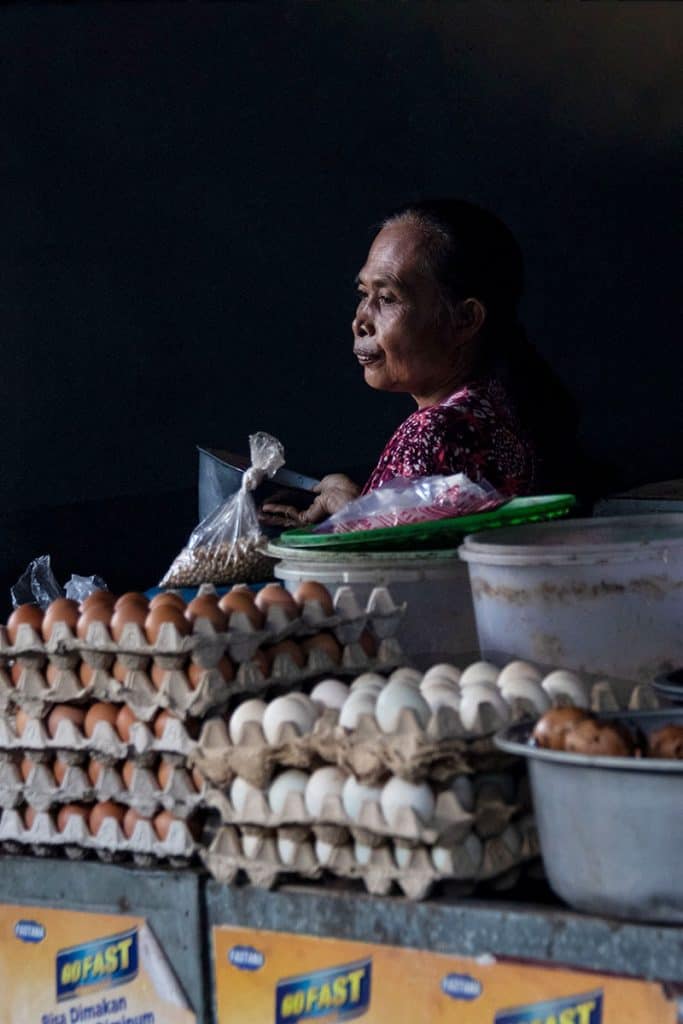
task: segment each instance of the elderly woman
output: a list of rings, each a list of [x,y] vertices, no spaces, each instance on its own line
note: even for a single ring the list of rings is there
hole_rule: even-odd
[[[545,363],[527,341],[516,315],[523,284],[522,256],[514,237],[499,219],[477,206],[458,200],[437,200],[412,203],[387,218],[374,240],[358,278],[358,303],[353,323],[354,351],[368,385],[375,389],[410,393],[418,407],[391,436],[362,493],[381,486],[395,477],[417,477],[464,472],[474,481],[484,479],[508,496],[523,495],[556,485],[550,468],[567,463],[575,417],[571,403]],[[334,473],[321,481],[318,497],[303,514],[277,507],[300,523],[315,523],[325,518],[361,492],[353,480]]]

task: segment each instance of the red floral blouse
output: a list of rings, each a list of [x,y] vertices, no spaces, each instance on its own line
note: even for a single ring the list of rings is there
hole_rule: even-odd
[[[395,477],[411,478],[435,475],[449,475],[463,471],[472,481],[485,480],[507,496],[532,494],[536,472],[536,453],[533,445],[522,429],[510,401],[500,381],[492,378],[469,384],[436,404],[416,411],[401,424],[387,444],[374,471],[363,489],[363,493],[376,489]]]

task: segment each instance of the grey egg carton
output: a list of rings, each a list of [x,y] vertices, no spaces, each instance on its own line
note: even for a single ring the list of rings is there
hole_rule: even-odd
[[[196,790],[188,773],[184,768],[174,765],[167,785],[163,789],[159,784],[155,772],[136,765],[130,789],[126,787],[116,768],[104,766],[96,783],[92,784],[86,773],[80,765],[69,765],[61,784],[57,783],[49,764],[36,763],[25,782],[13,761],[0,762],[0,808],[11,809],[25,803],[42,812],[67,803],[85,803],[110,800],[133,808],[146,818],[163,808],[183,820],[204,804],[204,793]]]
[[[91,835],[83,819],[73,817],[67,823],[63,832],[59,831],[48,812],[38,812],[32,827],[28,830],[17,810],[4,810],[0,816],[0,845],[9,852],[27,852],[27,848],[36,855],[50,856],[62,851],[69,859],[83,859],[90,851],[104,861],[130,858],[138,864],[147,866],[158,861],[167,861],[176,866],[185,866],[194,859],[199,849],[185,822],[179,820],[172,823],[165,841],[160,840],[149,822],[139,821],[130,839],[126,838],[115,819],[105,819],[96,836]]]
[[[356,821],[345,812],[340,796],[329,794],[323,801],[320,815],[314,817],[307,810],[301,792],[289,792],[280,813],[274,813],[269,806],[266,791],[258,790],[248,794],[241,812],[237,811],[224,791],[208,787],[204,797],[205,806],[218,810],[223,823],[269,832],[291,825],[334,846],[343,844],[350,835],[359,842],[373,842],[378,837],[428,846],[458,844],[473,830],[482,838],[491,838],[502,833],[518,811],[517,805],[505,803],[500,793],[494,794],[492,788],[482,793],[471,812],[464,808],[452,790],[444,790],[435,794],[435,810],[430,820],[425,821],[410,807],[402,807],[390,824],[385,817],[379,801],[365,801]]]
[[[66,763],[78,763],[88,756],[93,756],[105,763],[113,764],[118,761],[129,759],[148,764],[161,754],[184,760],[194,751],[195,742],[188,734],[183,722],[176,719],[167,721],[162,737],[158,739],[144,722],[136,722],[131,727],[131,738],[129,743],[124,742],[108,722],[99,722],[93,731],[92,737],[88,737],[70,721],[64,720],[59,723],[54,738],[48,734],[41,719],[30,719],[22,735],[18,735],[10,718],[0,716],[0,761],[16,752],[21,752],[31,756],[43,752],[58,753]]]
[[[472,836],[452,847],[443,870],[436,869],[431,851],[423,846],[408,848],[385,842],[364,848],[362,859],[358,857],[358,847],[349,844],[335,847],[303,840],[289,829],[281,829],[276,837],[243,835],[235,826],[224,826],[219,830],[208,848],[202,851],[202,858],[209,871],[220,882],[231,885],[241,874],[258,887],[270,888],[284,878],[292,875],[308,879],[317,879],[325,872],[347,879],[360,879],[371,894],[387,895],[396,887],[409,899],[425,899],[437,883],[449,880],[470,884],[472,888],[480,881],[488,881],[504,875],[525,861],[529,855],[522,832],[511,825],[499,836],[475,847],[477,852],[472,854]]]
[[[299,616],[291,620],[281,607],[274,605],[268,609],[264,629],[256,629],[245,614],[237,613],[230,617],[230,629],[219,633],[207,619],[196,618],[190,635],[180,635],[172,622],[162,624],[155,644],[150,644],[141,628],[134,623],[126,624],[118,641],[114,641],[108,627],[99,621],[91,623],[84,641],[78,638],[64,621],[55,623],[48,643],[28,623],[19,626],[15,645],[9,644],[5,626],[0,627],[0,663],[14,659],[48,659],[58,667],[73,668],[81,658],[95,668],[108,668],[116,657],[132,669],[144,669],[152,657],[167,668],[178,668],[190,654],[203,668],[215,667],[226,652],[237,663],[249,661],[259,648],[295,636],[307,636],[323,630],[332,631],[342,646],[357,642],[364,629],[369,628],[380,641],[396,635],[406,605],[396,605],[387,589],[382,587],[373,590],[363,611],[358,604],[351,588],[342,586],[335,594],[335,615],[325,616],[318,602],[307,602]]]

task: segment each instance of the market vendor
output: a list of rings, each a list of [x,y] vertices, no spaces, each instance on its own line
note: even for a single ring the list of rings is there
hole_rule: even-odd
[[[575,420],[572,403],[546,363],[527,340],[516,314],[523,287],[523,268],[520,248],[506,225],[488,211],[462,200],[437,200],[411,203],[384,220],[358,276],[358,304],[353,322],[354,354],[362,367],[366,383],[375,389],[410,393],[418,408],[394,432],[362,491],[345,475],[332,474],[322,479],[316,500],[303,512],[276,505],[264,506],[303,524],[321,521],[352,499],[398,477],[410,478],[464,472],[472,481],[485,480],[507,496],[546,492],[571,484],[560,474],[568,472]]]

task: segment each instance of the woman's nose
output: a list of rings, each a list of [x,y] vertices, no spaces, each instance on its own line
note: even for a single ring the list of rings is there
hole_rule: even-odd
[[[374,326],[371,319],[366,310],[359,306],[352,324],[352,330],[355,337],[366,337],[374,334]]]

